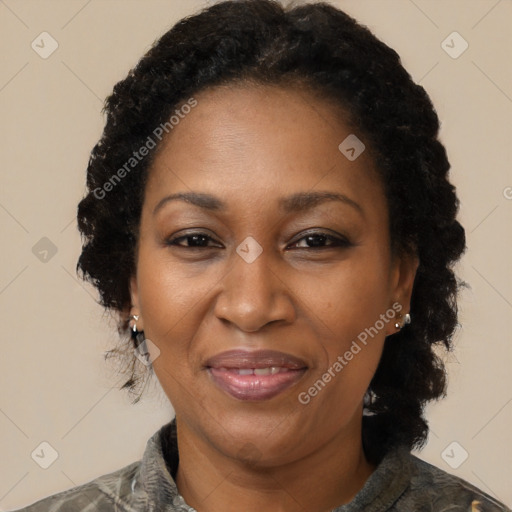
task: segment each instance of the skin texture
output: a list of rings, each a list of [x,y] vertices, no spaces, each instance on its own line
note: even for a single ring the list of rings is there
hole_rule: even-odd
[[[222,86],[195,95],[198,105],[173,129],[153,163],[145,192],[137,256],[137,272],[131,281],[132,313],[140,316],[136,327],[161,350],[152,367],[176,412],[180,461],[176,482],[186,502],[201,512],[228,510],[325,511],[352,500],[375,468],[365,459],[361,441],[362,400],[381,356],[385,336],[397,332],[392,319],[306,406],[298,402],[299,393],[307,390],[350,348],[352,341],[397,302],[408,313],[417,260],[412,257],[395,257],[391,254],[386,199],[368,150],[350,162],[337,147],[354,130],[337,116],[331,104],[298,89],[263,86]],[[308,369],[298,383],[272,399],[253,402],[237,400],[216,387],[203,365],[207,358],[233,348],[274,349],[305,359]],[[362,211],[343,202],[329,201],[285,215],[279,208],[278,199],[296,192],[327,191],[347,195]],[[170,194],[191,191],[212,194],[227,204],[224,210],[210,211],[183,201],[168,201],[153,215],[157,203]],[[264,250],[251,264],[242,259],[235,249],[250,235]],[[200,248],[186,248],[195,241],[179,237],[199,232],[209,236]],[[307,241],[311,231],[349,240],[350,246],[319,238]]]

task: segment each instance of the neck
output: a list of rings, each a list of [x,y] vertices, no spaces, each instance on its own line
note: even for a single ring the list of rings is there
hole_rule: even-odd
[[[269,509],[278,512],[327,512],[352,500],[376,468],[366,460],[361,441],[361,429],[349,436],[342,431],[318,450],[293,462],[279,465],[265,465],[261,462],[250,464],[228,457],[187,428],[186,424],[177,421],[178,432],[179,464],[176,479],[178,490],[188,504],[200,512],[212,512],[220,510],[241,510],[253,512]]]

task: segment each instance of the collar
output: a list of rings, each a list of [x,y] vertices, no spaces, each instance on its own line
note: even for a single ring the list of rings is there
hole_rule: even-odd
[[[175,481],[179,460],[177,442],[176,418],[164,425],[149,439],[140,465],[138,478],[134,479],[135,490],[141,486],[145,492],[146,498],[145,508],[150,512],[197,512],[193,508],[187,505],[178,491]]]

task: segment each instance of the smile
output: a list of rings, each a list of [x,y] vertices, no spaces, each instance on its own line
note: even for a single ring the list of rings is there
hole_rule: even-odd
[[[293,355],[271,350],[259,350],[255,351],[239,350],[230,350],[216,355],[205,362],[205,366],[212,381],[216,386],[234,398],[247,401],[268,400],[283,392],[298,382],[308,369],[305,361]]]
[[[307,370],[306,368],[298,369],[292,369],[279,367],[253,368],[209,368],[208,372],[211,377],[213,382],[221,389],[236,399],[249,401],[268,400],[283,392],[298,382]]]

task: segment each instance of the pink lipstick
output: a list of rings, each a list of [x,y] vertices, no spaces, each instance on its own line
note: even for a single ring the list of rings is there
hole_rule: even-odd
[[[251,401],[267,400],[281,393],[299,381],[307,370],[307,364],[300,358],[281,352],[270,350],[249,351],[245,350],[231,350],[219,354],[207,360],[205,366],[214,383],[221,389],[233,397],[240,400]]]

